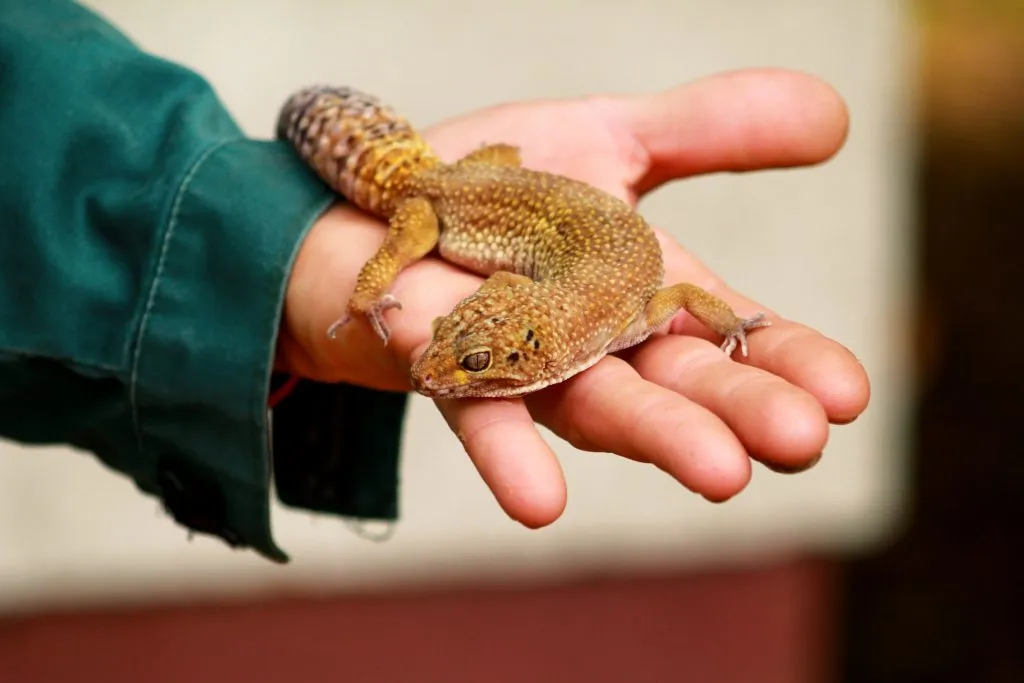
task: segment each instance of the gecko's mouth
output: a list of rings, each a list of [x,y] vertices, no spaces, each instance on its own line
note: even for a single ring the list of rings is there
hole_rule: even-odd
[[[421,375],[414,372],[411,376],[411,382],[415,391],[425,396],[432,398],[443,398],[452,394],[455,388],[439,384],[431,373]]]
[[[432,374],[427,374],[421,377],[414,375],[412,377],[412,383],[415,390],[421,394],[430,397],[444,397],[451,393],[451,387],[435,386]]]
[[[514,381],[488,380],[465,385],[442,384],[430,373],[420,375],[413,373],[411,377],[411,382],[415,391],[429,398],[451,398],[474,397],[482,398],[491,397],[507,397],[516,394],[519,384]]]

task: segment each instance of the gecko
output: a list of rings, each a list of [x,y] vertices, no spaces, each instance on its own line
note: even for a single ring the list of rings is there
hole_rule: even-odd
[[[362,268],[344,312],[326,332],[331,339],[352,320],[362,319],[387,345],[391,332],[383,313],[402,305],[389,290],[400,271],[436,250],[442,259],[486,278],[481,286],[446,315],[433,320],[430,344],[409,370],[413,390],[432,398],[515,398],[563,381],[591,367],[603,357],[644,342],[683,309],[723,339],[721,348],[730,358],[737,347],[747,356],[747,332],[771,324],[763,312],[741,319],[721,297],[691,283],[664,284],[663,254],[653,229],[628,203],[582,181],[523,167],[519,146],[490,142],[446,164],[409,122],[377,97],[347,86],[309,86],[291,94],[280,109],[276,132],[323,182],[358,208],[389,223],[384,242]]]

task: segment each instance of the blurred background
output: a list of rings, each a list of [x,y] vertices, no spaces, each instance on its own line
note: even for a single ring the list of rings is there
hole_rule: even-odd
[[[737,286],[787,316],[809,323],[848,345],[867,366],[875,391],[869,411],[852,425],[834,429],[822,462],[808,473],[786,478],[758,467],[749,489],[726,505],[710,505],[646,467],[556,445],[569,481],[570,504],[564,519],[542,532],[522,529],[503,516],[429,401],[413,397],[403,449],[401,521],[385,545],[361,540],[340,521],[274,507],[274,534],[294,561],[283,568],[184,532],[127,481],[81,453],[0,443],[0,681],[177,681],[182,679],[396,681],[719,681],[731,683],[852,683],[995,682],[1024,680],[1024,449],[1014,424],[1022,406],[1019,345],[1024,213],[1024,3],[1017,0],[858,0],[683,0],[560,2],[332,2],[91,0],[96,8],[147,49],[188,65],[207,76],[249,133],[268,138],[281,100],[310,81],[350,84],[378,93],[422,126],[494,102],[606,92],[645,92],[732,68],[771,66],[808,70],[833,84],[849,103],[853,127],[846,148],[830,163],[809,169],[691,179],[656,192],[640,209]]]

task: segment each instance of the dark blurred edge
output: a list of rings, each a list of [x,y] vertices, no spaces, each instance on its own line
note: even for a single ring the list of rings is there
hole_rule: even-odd
[[[921,385],[915,408],[913,467],[913,515],[907,533],[883,552],[848,563],[845,569],[845,604],[842,666],[845,683],[1019,683],[1024,680],[1024,441],[1019,420],[1024,419],[1024,367],[1019,349],[1024,338],[1024,161],[1024,2],[980,2],[972,0],[920,3],[922,88],[919,117],[922,138],[918,162],[920,309],[917,346]]]

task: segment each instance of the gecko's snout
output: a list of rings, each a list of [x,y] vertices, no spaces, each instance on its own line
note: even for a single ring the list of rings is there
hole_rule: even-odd
[[[417,392],[429,395],[439,389],[435,381],[434,374],[430,372],[422,373],[413,372],[411,375],[411,383]]]
[[[441,398],[452,395],[453,388],[446,383],[443,372],[439,374],[435,369],[429,370],[423,369],[419,371],[415,368],[410,374],[410,378],[413,389],[417,392],[430,398]]]

